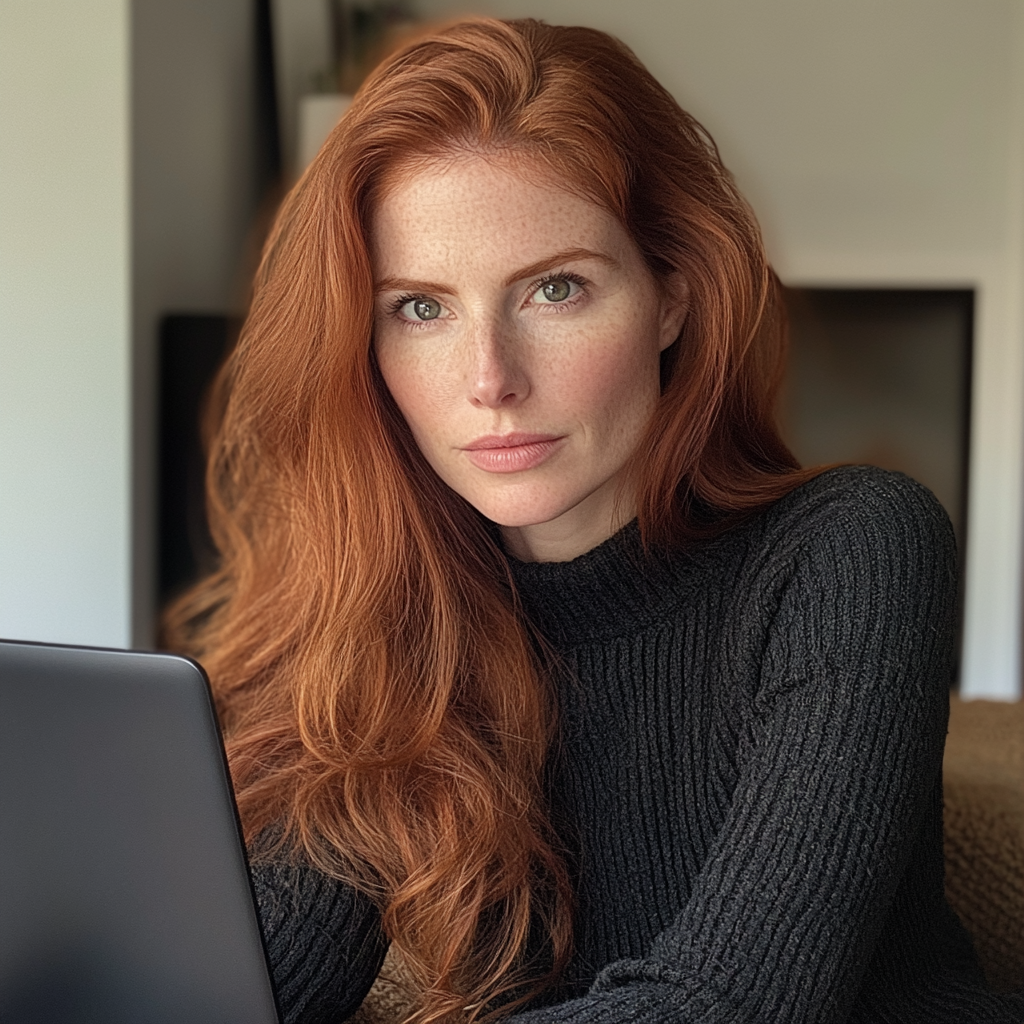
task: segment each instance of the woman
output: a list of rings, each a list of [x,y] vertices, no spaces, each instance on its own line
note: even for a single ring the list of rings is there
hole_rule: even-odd
[[[954,551],[948,523],[932,497],[905,477],[866,468],[802,471],[779,438],[771,415],[783,357],[784,313],[753,219],[708,138],[621,44],[600,33],[530,22],[467,21],[410,44],[374,73],[282,209],[259,273],[248,323],[222,377],[226,403],[212,446],[209,507],[222,565],[169,613],[171,638],[206,664],[218,698],[275,976],[287,1021],[341,1021],[361,1003],[391,942],[416,982],[418,1022],[510,1016],[520,1021],[622,1022],[1021,1021],[1024,1001],[987,993],[968,938],[942,897],[941,767],[954,629]]]

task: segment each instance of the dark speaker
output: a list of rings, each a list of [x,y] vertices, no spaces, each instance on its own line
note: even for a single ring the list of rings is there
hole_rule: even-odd
[[[158,585],[161,604],[215,565],[215,553],[205,515],[205,464],[200,425],[205,400],[218,368],[237,337],[239,322],[227,316],[174,314],[163,317],[159,330]]]

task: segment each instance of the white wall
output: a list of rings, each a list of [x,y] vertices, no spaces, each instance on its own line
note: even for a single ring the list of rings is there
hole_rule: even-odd
[[[1024,89],[1024,5],[1015,0],[648,0],[479,0],[471,9],[504,17],[531,16],[562,24],[587,24],[619,35],[711,133],[762,221],[770,253],[784,281],[796,285],[970,286],[977,289],[969,494],[968,575],[962,691],[965,695],[1011,698],[1020,695],[1022,495],[1024,491]],[[450,0],[420,0],[419,11],[430,18],[465,11],[468,5]]]
[[[156,362],[159,318],[167,312],[215,313],[238,312],[244,303],[245,283],[240,276],[242,259],[258,202],[255,127],[254,8],[251,0],[133,0],[131,33],[132,287],[134,365],[133,644],[142,648],[153,643],[155,576]]]
[[[128,0],[4,0],[0,5],[0,636],[118,646],[128,643],[130,629],[129,498],[129,309]]]
[[[115,646],[147,646],[152,640],[154,578],[155,362],[158,317],[166,311],[223,312],[239,309],[245,290],[238,270],[257,199],[254,131],[253,4],[247,0],[0,0],[0,636]]]
[[[299,99],[316,91],[316,80],[328,76],[333,56],[328,0],[271,0],[274,41],[275,74],[282,149],[285,166],[293,181],[304,167],[300,157]]]

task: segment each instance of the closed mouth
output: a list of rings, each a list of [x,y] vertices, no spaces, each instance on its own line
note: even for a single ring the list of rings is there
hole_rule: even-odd
[[[561,435],[552,435],[521,432],[514,432],[504,435],[491,435],[478,438],[464,446],[464,450],[473,451],[515,448],[553,442],[561,439]]]
[[[488,473],[507,474],[522,472],[536,468],[547,461],[565,439],[565,435],[554,435],[520,432],[479,437],[462,448],[468,460],[478,469]]]

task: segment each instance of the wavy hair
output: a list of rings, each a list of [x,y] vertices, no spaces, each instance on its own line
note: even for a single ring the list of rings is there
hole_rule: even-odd
[[[247,839],[274,833],[280,846],[368,893],[381,909],[383,929],[402,954],[420,988],[417,1024],[463,1015],[471,1021],[504,1013],[550,986],[571,956],[572,895],[562,852],[546,811],[542,771],[555,736],[556,709],[540,645],[520,611],[502,551],[489,524],[429,470],[383,383],[372,350],[373,280],[367,245],[367,219],[389,183],[421,162],[466,148],[528,155],[547,177],[612,212],[628,230],[657,280],[681,273],[690,290],[690,309],[679,339],[663,354],[661,402],[631,466],[641,533],[647,545],[675,548],[721,530],[774,501],[807,478],[778,436],[772,412],[783,365],[785,325],[777,281],[767,263],[756,223],[708,136],[618,40],[594,30],[474,18],[406,43],[370,76],[319,154],[283,203],[257,272],[249,316],[219,379],[219,418],[210,443],[207,508],[220,566],[165,612],[165,641],[201,659],[212,680]]]

